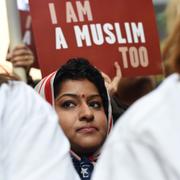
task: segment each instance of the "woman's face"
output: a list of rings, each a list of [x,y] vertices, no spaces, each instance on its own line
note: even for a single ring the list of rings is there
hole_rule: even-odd
[[[102,99],[95,85],[89,81],[85,79],[86,80],[67,80],[62,83],[61,88],[59,94],[55,100],[55,108],[60,120],[60,124],[64,131],[64,132],[70,141],[71,147],[76,153],[81,154],[83,153],[88,154],[94,153],[97,149],[98,150],[103,143],[106,137],[107,133],[107,118],[104,111]]]

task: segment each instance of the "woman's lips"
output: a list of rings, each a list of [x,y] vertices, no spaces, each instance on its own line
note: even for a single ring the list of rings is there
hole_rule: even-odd
[[[80,128],[79,129],[78,127],[77,132],[82,133],[93,133],[97,131],[97,128],[92,126],[85,126]]]

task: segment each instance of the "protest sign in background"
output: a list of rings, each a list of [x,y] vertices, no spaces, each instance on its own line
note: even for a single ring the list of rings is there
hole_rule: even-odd
[[[137,1],[125,0],[116,0],[110,1],[98,0],[75,0],[71,1],[63,0],[30,0],[30,11],[32,18],[33,29],[35,37],[35,41],[37,49],[38,58],[43,75],[46,75],[55,70],[62,64],[66,62],[69,58],[76,57],[84,57],[90,60],[97,67],[111,76],[114,74],[113,64],[115,60],[120,64],[123,76],[148,75],[153,74],[157,74],[161,72],[161,60],[159,44],[159,39],[155,19],[153,5],[151,0],[141,0]]]

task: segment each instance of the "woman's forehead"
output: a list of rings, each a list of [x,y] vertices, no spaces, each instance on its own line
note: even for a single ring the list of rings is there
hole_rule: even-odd
[[[93,83],[88,80],[84,79],[82,80],[67,80],[62,82],[61,87],[59,93],[58,97],[59,96],[64,94],[71,95],[77,95],[81,97],[86,97],[92,95],[90,96],[95,96],[99,95],[98,89],[96,87]]]
[[[91,92],[95,91],[96,92],[98,91],[96,86],[93,83],[86,79],[82,79],[84,80],[67,80],[62,82],[61,86],[61,90],[60,90],[61,92],[64,91],[76,92],[80,92],[84,91],[87,92]]]

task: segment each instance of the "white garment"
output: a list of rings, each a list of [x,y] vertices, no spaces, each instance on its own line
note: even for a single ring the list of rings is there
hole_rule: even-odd
[[[176,73],[168,78],[155,90],[135,103],[119,120],[117,123],[105,145],[102,153],[95,168],[92,178],[94,180],[180,180],[180,78]]]
[[[0,87],[0,180],[73,180],[79,179],[74,168],[69,154],[70,146],[68,141],[58,124],[57,116],[52,108],[30,87],[21,82],[10,82],[10,84],[2,84]]]

